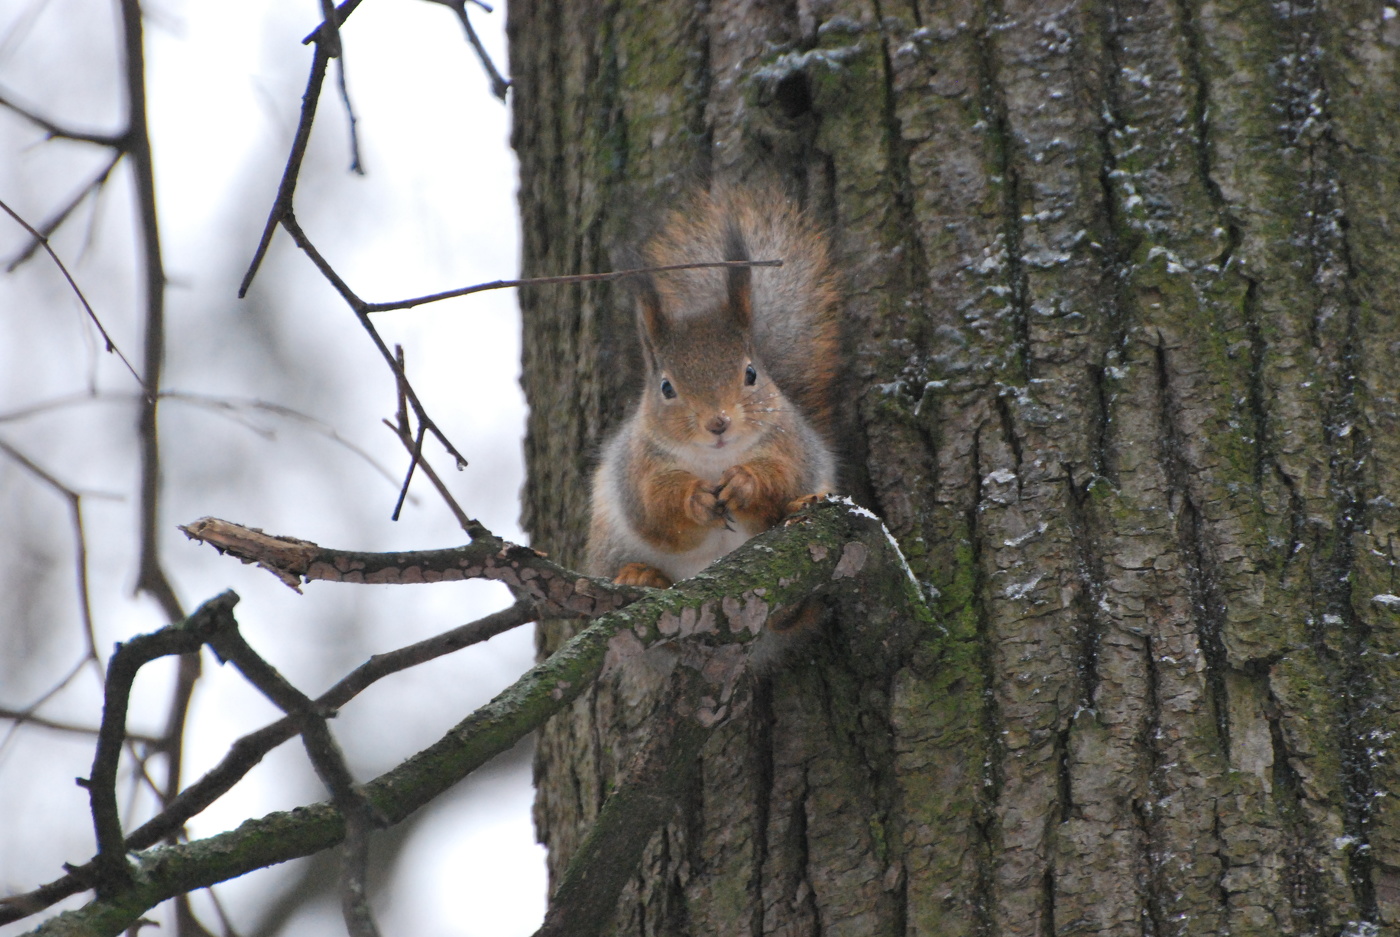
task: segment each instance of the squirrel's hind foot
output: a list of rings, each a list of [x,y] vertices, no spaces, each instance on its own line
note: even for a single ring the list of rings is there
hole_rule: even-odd
[[[645,563],[633,562],[624,565],[620,568],[613,580],[615,584],[648,587],[663,589],[669,588],[673,582],[658,569]]]
[[[818,492],[804,495],[789,501],[785,510],[785,515],[791,515],[820,502],[829,496],[829,492]]]

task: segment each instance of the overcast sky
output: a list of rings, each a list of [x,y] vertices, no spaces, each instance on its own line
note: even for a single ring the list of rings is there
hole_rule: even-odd
[[[299,597],[267,575],[184,540],[174,526],[211,514],[335,547],[383,550],[445,546],[464,539],[425,484],[396,525],[389,520],[398,485],[315,425],[274,415],[248,401],[296,408],[397,475],[405,459],[379,420],[394,413],[393,381],[348,309],[282,234],[247,301],[234,298],[286,158],[312,52],[299,41],[316,24],[318,3],[250,0],[230,6],[183,0],[151,0],[148,6],[148,82],[161,224],[170,290],[166,389],[215,399],[212,404],[167,401],[161,410],[164,473],[163,556],[180,598],[190,608],[228,587],[240,592],[238,618],[249,640],[307,693],[317,693],[365,658],[478,617],[509,600],[487,583],[392,588],[310,584]],[[344,28],[348,85],[357,114],[365,177],[351,175],[345,112],[329,81],[298,198],[298,214],[310,237],[363,298],[385,301],[513,276],[518,272],[514,161],[507,145],[508,122],[449,9],[421,0],[365,0]],[[131,430],[133,381],[100,344],[53,265],[37,259],[0,279],[0,439],[83,493],[98,649],[162,624],[154,604],[134,597],[135,457]],[[533,932],[543,916],[543,852],[533,841],[528,759],[519,754],[431,807],[410,835],[398,874],[375,902],[385,934],[514,936]],[[436,456],[464,506],[502,536],[516,539],[524,406],[518,388],[518,315],[513,294],[498,291],[378,318],[387,342],[404,344],[414,383],[430,412],[473,464],[460,474]],[[55,684],[82,655],[68,504],[29,473],[0,456],[0,706],[21,707]],[[0,4],[0,90],[78,129],[116,130],[121,118],[113,1],[11,0]],[[371,778],[430,742],[530,666],[534,645],[528,627],[378,686],[350,705],[332,725],[359,779]],[[26,891],[92,854],[85,794],[71,782],[91,765],[91,739],[25,728],[0,749],[0,889]],[[120,171],[100,197],[86,201],[53,241],[123,352],[139,361],[141,332],[129,178]],[[0,198],[36,223],[78,190],[104,160],[101,148],[44,139],[30,123],[0,112]],[[207,656],[188,731],[187,782],[218,761],[233,739],[275,717],[269,704]],[[230,795],[190,824],[195,837],[226,830],[247,818],[324,797],[295,743],[284,746]],[[300,874],[294,862],[217,889],[242,933],[256,922],[263,903]],[[85,673],[41,711],[52,717],[93,726],[101,703],[95,673]],[[141,677],[132,728],[157,731],[172,671],[156,665]],[[504,70],[504,11],[472,10],[478,31]],[[300,935],[344,933],[337,910],[327,905],[284,928]],[[0,226],[0,257],[11,258],[24,240],[18,229]],[[139,796],[127,807],[129,826],[149,816],[149,802]],[[0,929],[0,936],[29,930],[32,921]],[[62,403],[19,419],[18,410]]]

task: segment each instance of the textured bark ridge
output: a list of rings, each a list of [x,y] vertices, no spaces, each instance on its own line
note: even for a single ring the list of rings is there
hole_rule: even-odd
[[[1400,586],[1394,570],[1400,499],[1400,122],[1400,16],[1376,3],[1116,2],[762,3],[527,0],[510,7],[527,276],[608,269],[649,208],[710,179],[776,178],[828,226],[848,275],[852,411],[845,486],[887,520],[936,610],[935,627],[891,620],[891,632],[923,631],[893,656],[853,648],[851,622],[834,622],[790,665],[759,683],[750,711],[712,737],[682,811],[651,842],[613,923],[618,935],[1400,934],[1400,769],[1390,750],[1400,721]],[[531,404],[527,522],[534,540],[569,565],[580,559],[589,459],[633,391],[631,308],[614,286],[590,285],[525,293],[525,385]],[[648,693],[599,687],[550,724],[540,739],[538,822],[557,877],[598,812],[624,758],[647,739]],[[571,625],[542,628],[541,649],[558,647]]]

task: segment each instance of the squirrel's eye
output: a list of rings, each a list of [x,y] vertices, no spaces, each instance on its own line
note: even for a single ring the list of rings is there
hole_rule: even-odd
[[[663,378],[660,385],[660,389],[663,396],[667,399],[673,399],[678,395],[669,379]]]
[[[746,367],[745,376],[745,384],[751,386],[755,384],[757,379],[757,373],[755,368],[751,363]]]

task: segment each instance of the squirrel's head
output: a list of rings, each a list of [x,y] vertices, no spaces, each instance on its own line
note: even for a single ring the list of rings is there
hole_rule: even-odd
[[[657,441],[679,453],[710,451],[722,462],[732,453],[735,458],[765,434],[774,423],[774,415],[786,407],[779,390],[755,355],[752,341],[751,268],[735,266],[652,274],[641,282],[638,291],[639,330],[648,374],[641,405],[645,421],[657,431]],[[748,260],[736,231],[725,243],[725,260]]]

